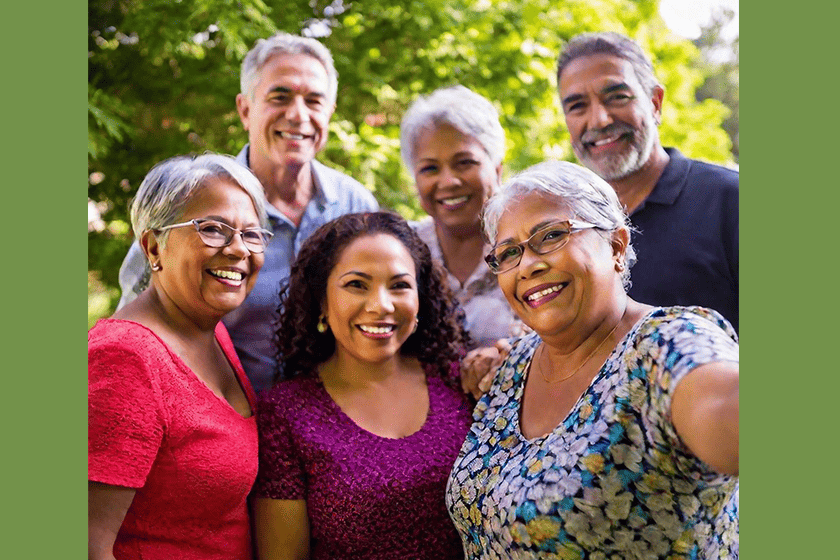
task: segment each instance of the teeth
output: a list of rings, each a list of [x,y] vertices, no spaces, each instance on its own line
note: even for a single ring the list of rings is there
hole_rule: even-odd
[[[295,140],[302,140],[306,137],[304,135],[285,132],[281,131],[280,134],[282,137]]]
[[[469,199],[468,195],[452,198],[444,199],[440,201],[442,205],[447,206],[454,206],[465,202]]]
[[[604,139],[603,139],[593,142],[594,147],[595,146],[601,146],[618,140],[620,138],[618,137],[612,137]]]
[[[240,272],[231,271],[223,270],[211,270],[210,273],[216,277],[228,279],[236,281],[241,281],[244,275]]]
[[[565,286],[561,285],[556,285],[556,286],[542,290],[533,294],[529,295],[526,299],[529,301],[533,301],[541,298],[552,293],[554,293],[559,291]]]
[[[395,326],[388,326],[382,327],[363,325],[359,325],[359,328],[363,331],[372,334],[385,334],[391,332],[395,329]]]

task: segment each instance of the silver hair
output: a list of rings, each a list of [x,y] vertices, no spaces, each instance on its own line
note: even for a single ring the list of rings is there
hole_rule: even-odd
[[[638,44],[628,37],[614,32],[600,32],[596,33],[583,33],[572,38],[566,45],[559,56],[557,70],[557,81],[559,85],[561,75],[565,67],[571,62],[579,57],[601,54],[606,54],[616,56],[630,62],[636,76],[646,95],[651,96],[656,85],[661,85],[655,75],[651,61]]]
[[[130,216],[135,237],[139,239],[145,231],[153,230],[180,222],[184,208],[191,197],[198,189],[214,179],[233,181],[249,195],[255,207],[261,227],[270,229],[265,208],[265,197],[262,185],[253,173],[230,156],[212,153],[197,156],[183,155],[165,160],[154,166],[144,178],[130,206]],[[163,246],[168,236],[169,230],[160,233],[157,238]]]
[[[331,105],[335,105],[337,97],[338,74],[335,68],[332,56],[328,48],[315,39],[279,32],[266,39],[259,39],[243,60],[240,75],[240,85],[242,94],[253,100],[262,69],[271,58],[280,55],[304,54],[312,57],[319,61],[325,69],[328,77],[328,87],[327,96]]]
[[[524,171],[511,177],[498,192],[489,199],[484,208],[483,219],[486,236],[492,243],[496,242],[498,231],[498,223],[504,213],[524,197],[534,193],[559,201],[575,218],[591,223],[604,232],[604,237],[621,228],[626,228],[629,235],[633,230],[613,188],[596,174],[585,167],[564,161],[546,161],[530,167]],[[630,286],[630,268],[636,261],[635,251],[629,241],[624,256],[624,266],[621,277],[625,292]]]
[[[444,125],[450,125],[463,134],[472,137],[484,148],[493,164],[498,165],[502,163],[505,153],[505,133],[499,121],[498,112],[491,102],[484,97],[461,85],[456,85],[436,90],[426,97],[420,96],[414,101],[403,117],[400,128],[401,156],[409,171],[413,173],[416,144],[421,134],[426,130]]]

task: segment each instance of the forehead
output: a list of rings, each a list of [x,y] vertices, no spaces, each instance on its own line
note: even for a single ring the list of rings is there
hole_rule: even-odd
[[[257,88],[258,91],[264,91],[281,86],[297,90],[303,90],[309,92],[317,92],[326,94],[328,83],[328,77],[325,67],[315,58],[306,54],[288,54],[284,53],[275,55],[269,59],[260,71],[260,77]]]
[[[447,158],[460,152],[485,153],[484,149],[480,142],[472,136],[463,133],[453,126],[448,124],[432,125],[422,130],[417,139],[416,146],[416,159],[430,159]]]
[[[258,221],[257,214],[254,204],[248,193],[233,180],[222,178],[214,178],[207,181],[193,192],[184,206],[183,217],[187,218],[202,217],[212,215],[231,219],[235,216],[241,216],[251,221]]]
[[[533,192],[513,201],[501,216],[498,223],[498,231],[495,242],[513,241],[520,242],[530,237],[534,230],[547,223],[572,219],[574,217],[562,200],[556,197]]]
[[[366,234],[356,238],[343,249],[332,272],[334,274],[341,274],[350,270],[356,270],[367,273],[373,276],[383,274],[388,276],[404,273],[415,274],[415,266],[414,261],[407,247],[398,239],[390,234],[380,233]]]
[[[599,91],[604,88],[622,83],[626,84],[635,91],[641,91],[641,85],[630,62],[620,57],[614,55],[601,53],[576,58],[567,64],[562,73],[558,84],[561,99],[571,94],[577,94],[589,89]]]

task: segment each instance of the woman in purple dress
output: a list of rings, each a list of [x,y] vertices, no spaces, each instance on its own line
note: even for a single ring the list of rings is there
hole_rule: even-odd
[[[463,554],[459,538],[447,514],[444,501],[446,479],[471,422],[471,404],[459,389],[457,365],[468,340],[458,323],[456,305],[438,265],[434,264],[428,248],[402,218],[391,213],[348,214],[320,227],[303,245],[282,295],[276,343],[282,364],[275,387],[263,393],[259,405],[260,465],[256,488],[255,513],[256,540],[260,559],[461,559]]]

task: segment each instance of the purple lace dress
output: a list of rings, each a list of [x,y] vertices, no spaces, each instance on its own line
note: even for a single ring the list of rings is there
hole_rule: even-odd
[[[310,522],[312,560],[337,559],[395,560],[422,559],[463,559],[462,544],[445,508],[444,495],[447,478],[472,421],[471,406],[463,394],[446,386],[438,376],[427,376],[430,409],[426,421],[418,432],[401,439],[383,438],[361,429],[333,401],[318,378],[298,378],[286,381],[260,395],[258,420],[260,464],[255,490],[257,496],[278,499],[305,499]]]

